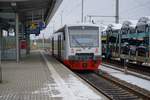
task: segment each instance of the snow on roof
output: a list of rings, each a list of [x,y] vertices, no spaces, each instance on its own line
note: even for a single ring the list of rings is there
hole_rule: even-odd
[[[123,24],[118,24],[112,23],[114,24],[110,24],[107,26],[107,30],[116,30],[121,29],[122,25]]]
[[[79,23],[75,24],[67,24],[65,25],[69,27],[74,26],[92,26],[97,27],[101,26],[97,24],[85,23]]]
[[[143,16],[145,17],[141,17],[138,21],[137,26],[146,25],[146,24],[150,25],[150,16]]]
[[[130,26],[134,28],[135,28],[138,22],[138,20],[130,20],[132,24]]]
[[[137,24],[138,20],[126,20],[128,21],[124,21],[122,25],[122,28],[129,28],[130,27],[135,28]]]
[[[96,24],[86,23],[77,23],[75,24],[67,24],[57,30],[55,33],[62,31],[65,27],[65,26],[69,27],[78,26],[89,26],[98,27],[99,29],[100,25]]]
[[[108,26],[100,26],[102,27],[102,31],[106,31],[107,27]]]

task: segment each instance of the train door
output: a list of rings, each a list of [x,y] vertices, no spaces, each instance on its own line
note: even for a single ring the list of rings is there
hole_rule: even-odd
[[[65,54],[65,47],[64,46],[66,45],[65,40],[65,32],[62,32],[61,39],[61,56],[64,60]]]
[[[52,45],[51,43],[52,47],[51,46],[52,50],[52,52],[51,50],[53,56],[54,54],[54,36],[52,39]]]
[[[61,57],[61,35],[59,35],[58,38],[58,57],[62,58]]]
[[[106,31],[107,33],[106,37],[107,35],[106,44],[106,59],[110,59],[111,57],[111,46],[110,48],[111,43],[110,39],[111,35],[111,31]]]
[[[121,31],[117,30],[116,35],[116,40],[114,45],[114,49],[115,57],[119,57],[120,56],[119,52],[119,48],[120,44],[119,45],[120,32]]]

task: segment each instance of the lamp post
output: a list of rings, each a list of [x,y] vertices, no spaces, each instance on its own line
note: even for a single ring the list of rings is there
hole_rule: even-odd
[[[116,8],[115,6],[116,10],[116,14],[115,19],[115,23],[119,23],[119,0],[116,0]]]

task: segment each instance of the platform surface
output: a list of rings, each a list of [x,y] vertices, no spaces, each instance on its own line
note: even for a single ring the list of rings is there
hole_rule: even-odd
[[[77,76],[66,68],[66,67],[50,56],[41,52],[37,51],[33,51],[35,52],[32,52],[30,56],[29,56],[24,59],[18,64],[14,62],[2,62],[3,83],[1,84],[0,85],[0,100],[104,100],[106,99],[103,95],[99,93]]]

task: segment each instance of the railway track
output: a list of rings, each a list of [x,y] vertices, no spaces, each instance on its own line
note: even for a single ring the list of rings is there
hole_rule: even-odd
[[[115,79],[110,76],[109,77],[106,73],[100,72],[101,73],[97,72],[86,72],[86,73],[77,72],[76,74],[91,85],[95,88],[100,92],[102,93],[111,100],[150,100],[150,95],[149,95],[150,93],[146,93],[147,91],[140,90],[140,92],[137,88],[137,91],[134,87],[134,89],[130,87],[125,84],[122,84],[119,80]]]
[[[147,91],[132,85],[128,83],[122,82],[122,81],[115,78],[111,76],[106,73],[101,71],[93,72],[88,72],[82,71],[84,72],[75,72],[76,74],[92,86],[96,89],[101,93],[103,94],[111,100],[150,100],[150,95],[149,91]]]
[[[137,64],[128,63],[127,66],[129,71],[131,71],[141,74],[145,75],[150,76],[150,67],[137,65]],[[105,61],[107,60],[103,60],[103,63],[106,64],[113,65],[111,66],[117,67],[123,69],[124,69],[124,64],[118,61],[114,60],[112,60],[108,62]]]

